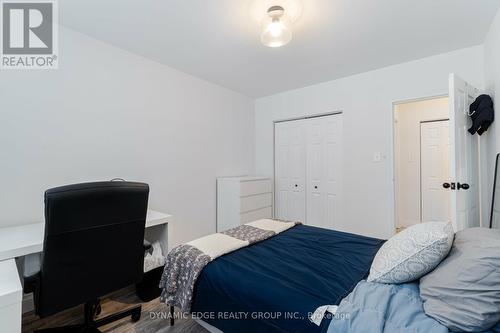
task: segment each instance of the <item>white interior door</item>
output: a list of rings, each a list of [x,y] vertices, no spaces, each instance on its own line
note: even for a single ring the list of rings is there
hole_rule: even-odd
[[[450,184],[450,152],[449,121],[447,120],[438,121],[422,122],[420,126],[421,133],[420,137],[421,157],[421,222],[440,221],[451,221],[450,195],[449,190],[443,187],[444,182]]]
[[[306,200],[305,199],[305,125],[304,121],[299,120],[295,121],[281,122],[275,124],[275,190],[276,194],[275,201],[275,218],[305,223]]]
[[[478,95],[478,89],[469,84],[454,74],[450,74],[449,82],[450,104],[450,113],[451,177],[451,185],[450,189],[451,197],[451,216],[453,225],[456,231],[471,227],[480,226],[481,222],[479,184],[479,146],[477,135],[472,135],[466,130],[471,126],[471,121],[468,115],[469,106]]]
[[[335,228],[341,217],[341,202],[340,204],[341,188],[342,124],[342,114],[313,118],[307,120],[306,177],[306,198],[307,202],[306,211],[306,220],[307,224],[330,229]]]

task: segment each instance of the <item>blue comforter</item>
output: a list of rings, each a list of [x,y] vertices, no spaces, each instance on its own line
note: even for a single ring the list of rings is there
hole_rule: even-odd
[[[422,300],[419,295],[418,283],[411,283],[398,285],[373,283],[361,281],[350,295],[342,300],[334,318],[330,323],[327,333],[371,333],[375,332],[402,333],[449,333],[448,329],[424,313]],[[494,329],[484,333],[500,333],[500,325]]]
[[[309,321],[308,317],[318,306],[337,304],[352,291],[356,284],[367,275],[373,258],[383,242],[382,240],[308,226],[299,225],[272,238],[220,257],[207,265],[201,273],[195,286],[192,310],[194,317],[203,320],[227,333],[236,332],[242,333],[291,332],[303,333],[310,332],[327,332],[329,321],[325,319],[319,327]]]

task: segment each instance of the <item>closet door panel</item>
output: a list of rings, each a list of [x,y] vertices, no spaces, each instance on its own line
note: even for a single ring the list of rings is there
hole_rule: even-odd
[[[291,190],[288,204],[289,216],[289,220],[303,222],[305,222],[305,213],[306,209],[305,194],[305,126],[304,121],[289,121],[291,138],[290,139],[290,152],[288,162],[290,169]]]
[[[275,124],[275,165],[276,199],[276,210],[275,217],[281,219],[305,222],[305,142],[304,123],[301,121],[292,121]]]
[[[323,183],[324,169],[323,165],[324,155],[324,126],[321,118],[315,118],[307,120],[307,147],[306,158],[307,190],[306,188],[307,196],[306,218],[307,224],[320,227],[323,226],[325,204],[324,203]]]
[[[342,216],[341,211],[341,167],[342,145],[341,141],[342,135],[342,115],[334,115],[308,119],[307,156],[306,164],[307,168],[307,223],[319,227],[332,229],[337,227]]]
[[[276,195],[275,200],[275,217],[284,220],[288,219],[288,200],[290,188],[288,161],[289,150],[288,133],[289,129],[286,123],[275,124],[275,191]]]
[[[342,181],[341,175],[342,165],[342,115],[334,115],[324,119],[326,135],[325,136],[325,178],[326,214],[324,227],[329,228],[333,228],[338,227],[342,217],[341,207]]]

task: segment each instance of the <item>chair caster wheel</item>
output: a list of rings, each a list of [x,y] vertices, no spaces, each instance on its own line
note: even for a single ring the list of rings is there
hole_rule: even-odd
[[[98,316],[101,314],[102,310],[102,308],[100,304],[98,304],[95,310],[95,315]]]
[[[139,321],[141,317],[141,312],[139,311],[137,312],[133,314],[132,314],[131,318],[134,323]]]

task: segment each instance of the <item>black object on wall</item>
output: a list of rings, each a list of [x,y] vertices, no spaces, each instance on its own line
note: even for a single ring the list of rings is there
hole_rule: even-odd
[[[490,96],[485,94],[481,94],[483,95],[478,96],[474,102],[470,105],[469,112],[469,116],[471,117],[473,124],[468,130],[472,135],[477,132],[480,136],[486,131],[494,120],[494,115],[493,102]]]

